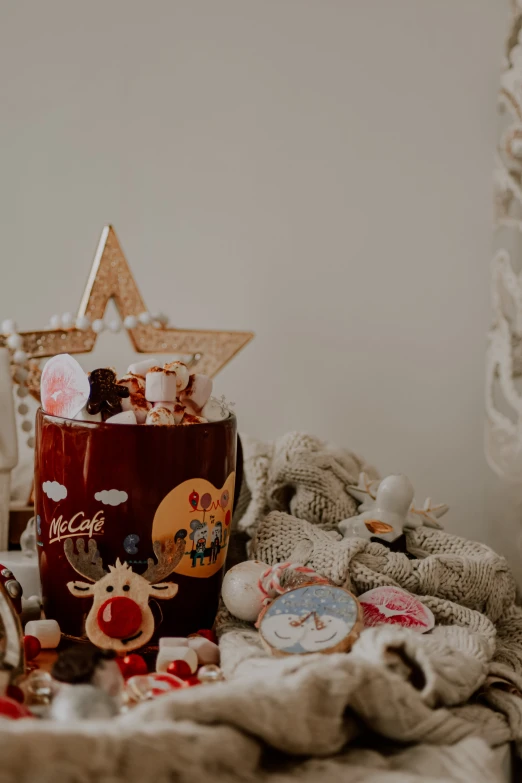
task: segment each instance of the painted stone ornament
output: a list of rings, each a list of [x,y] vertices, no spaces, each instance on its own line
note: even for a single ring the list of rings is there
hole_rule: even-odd
[[[430,609],[426,606],[414,595],[400,588],[392,586],[384,586],[370,590],[359,596],[359,601],[363,610],[365,627],[370,627],[382,624],[394,624],[423,633],[432,630],[435,624],[434,616]]]
[[[69,538],[64,543],[64,552],[71,566],[90,582],[76,581],[67,583],[68,590],[77,597],[93,597],[93,603],[86,620],[85,630],[90,641],[98,647],[123,652],[134,650],[146,644],[152,636],[155,625],[153,615],[149,605],[149,598],[167,600],[172,598],[178,593],[178,584],[162,581],[172,573],[183,557],[186,545],[185,538],[167,539],[164,544],[155,540],[153,547],[157,562],[149,557],[146,571],[142,574],[137,573],[126,563],[122,563],[117,559],[116,564],[105,570],[94,539],[89,540],[87,553],[83,539],[76,539],[76,552],[73,540]]]
[[[296,654],[329,653],[348,651],[356,640],[362,628],[362,610],[356,598],[344,588],[323,584],[309,584],[290,590],[274,599],[261,614],[257,623],[262,642],[272,655],[281,656]]]
[[[90,390],[89,379],[79,363],[70,354],[59,354],[48,361],[43,369],[41,379],[41,399],[43,411],[52,415],[67,418],[75,418],[86,404],[89,398]]]
[[[255,560],[249,560],[233,566],[225,575],[222,586],[222,596],[224,604],[231,614],[241,620],[248,622],[256,622],[263,605],[264,596],[258,585],[260,579],[270,566]]]

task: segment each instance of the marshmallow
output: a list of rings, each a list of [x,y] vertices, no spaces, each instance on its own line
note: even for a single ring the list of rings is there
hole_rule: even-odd
[[[177,403],[174,407],[173,413],[175,421],[175,424],[180,424],[182,421],[184,417],[185,413],[185,408],[182,404]]]
[[[126,410],[112,416],[106,419],[106,423],[119,424],[137,424],[137,418],[133,410]]]
[[[226,406],[214,398],[211,397],[201,410],[201,415],[209,422],[214,422],[226,419],[229,415],[229,411],[227,410]]]
[[[153,367],[146,373],[146,385],[145,396],[148,401],[153,402],[175,402],[177,393],[177,378],[176,373],[172,371],[168,371],[158,367]]]
[[[164,364],[164,369],[168,372],[172,372],[176,374],[177,380],[177,391],[180,392],[186,389],[189,383],[190,377],[189,371],[186,365],[179,361],[174,361],[169,363]]]
[[[144,377],[150,368],[154,367],[159,365],[161,360],[156,357],[152,357],[129,365],[127,372],[129,374],[136,375]]]
[[[50,619],[41,619],[39,620],[32,620],[27,623],[24,630],[25,635],[35,636],[40,641],[42,649],[55,649],[60,644],[61,634],[60,628],[56,620]]]
[[[188,638],[188,646],[196,652],[199,665],[214,664],[219,664],[220,658],[220,651],[218,645],[206,638],[199,636]]]
[[[188,639],[185,637],[161,637],[159,640],[159,650],[175,647],[188,647]]]
[[[117,384],[125,387],[129,389],[130,393],[139,393],[145,391],[145,381],[143,376],[137,375],[130,373],[128,373],[121,378],[122,379],[117,380]]]
[[[183,426],[201,423],[208,423],[206,419],[200,416],[193,414],[189,413],[185,413],[185,414],[181,423]]]
[[[76,415],[74,418],[77,420],[89,422],[89,421],[96,422],[102,422],[102,416],[101,411],[95,414],[89,414],[84,406]]]
[[[159,650],[156,662],[156,672],[166,672],[170,663],[177,660],[184,660],[190,667],[191,673],[195,673],[198,665],[198,657],[196,651],[190,647],[186,646],[173,647],[165,646]]]
[[[138,424],[144,424],[146,420],[147,414],[153,405],[145,399],[144,391],[139,391],[135,393],[131,392],[129,397],[121,399],[122,411],[133,411]]]
[[[175,424],[175,420],[174,413],[166,407],[153,407],[147,414],[145,423],[148,425],[166,426]]]
[[[201,410],[209,399],[212,391],[213,383],[211,378],[202,374],[194,374],[190,376],[189,384],[180,396],[181,400],[188,403],[197,410]]]

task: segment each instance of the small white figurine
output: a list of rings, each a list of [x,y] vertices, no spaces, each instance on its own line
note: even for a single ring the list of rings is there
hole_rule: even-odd
[[[391,475],[381,481],[369,479],[365,473],[360,473],[358,484],[347,487],[347,491],[360,503],[358,515],[341,521],[338,526],[344,536],[356,536],[369,539],[373,535],[388,541],[393,541],[407,528],[416,528],[424,525],[438,529],[443,528],[437,520],[450,509],[446,504],[433,505],[429,497],[421,508],[417,508],[413,500],[414,490],[408,478],[402,475]]]

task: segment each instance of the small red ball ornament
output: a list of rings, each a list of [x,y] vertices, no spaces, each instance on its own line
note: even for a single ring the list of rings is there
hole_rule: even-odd
[[[148,675],[148,667],[143,657],[137,654],[130,654],[122,658],[118,658],[117,661],[121,672],[125,680],[137,675]]]
[[[178,677],[181,679],[188,679],[191,675],[191,670],[189,664],[185,660],[179,659],[170,663],[167,669],[167,673]]]
[[[25,635],[23,640],[24,644],[24,648],[25,656],[27,661],[31,661],[39,655],[41,651],[41,644],[38,638],[34,636],[30,635]]]
[[[19,703],[13,699],[8,697],[0,697],[0,716],[12,719],[27,718],[33,717],[32,713],[22,704]]]
[[[202,629],[197,631],[197,635],[203,637],[212,642],[216,644],[217,644],[217,638],[213,630],[209,629]]]

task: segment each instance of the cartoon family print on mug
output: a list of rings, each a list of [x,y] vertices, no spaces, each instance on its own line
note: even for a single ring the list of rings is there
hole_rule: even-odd
[[[121,520],[121,515],[127,516],[125,507],[120,509],[120,519],[109,513],[111,518],[106,520],[106,509],[98,509],[89,519],[83,511],[78,511],[69,519],[64,519],[59,508],[67,496],[67,488],[55,481],[44,483],[43,490],[48,499],[55,503],[51,519],[37,517],[38,545],[57,545],[63,548],[65,556],[74,570],[94,584],[76,581],[67,583],[68,591],[79,597],[94,596],[94,602],[86,624],[86,634],[94,644],[129,650],[144,645],[151,637],[155,628],[147,606],[149,597],[164,599],[175,598],[178,586],[165,580],[173,573],[199,578],[209,578],[224,566],[230,535],[235,477],[231,472],[221,489],[217,489],[205,479],[197,478],[183,482],[166,495],[156,510],[152,524],[151,541],[141,543],[138,535],[130,532],[131,518],[124,527],[123,547],[130,556],[148,555],[152,547],[155,559],[139,560],[129,559],[123,563],[103,564],[95,539],[104,535],[104,525]],[[125,505],[129,499],[126,491],[110,489],[94,493],[94,499],[105,506]],[[136,621],[130,629],[131,608],[136,616]],[[117,609],[122,609],[121,618],[116,617]],[[143,565],[135,567],[139,562],[148,564],[145,571]]]

